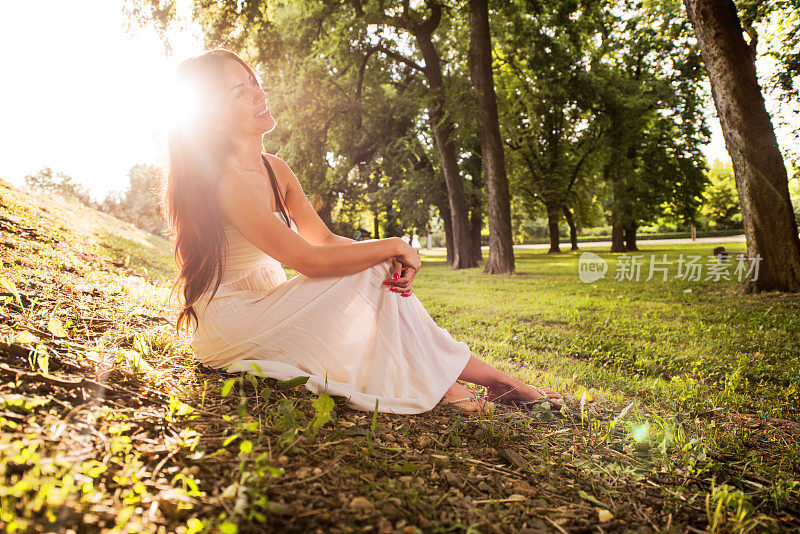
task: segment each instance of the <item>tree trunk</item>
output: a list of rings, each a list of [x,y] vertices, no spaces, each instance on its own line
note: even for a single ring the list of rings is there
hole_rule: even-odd
[[[693,27],[709,77],[713,96],[727,150],[731,157],[744,223],[748,256],[760,259],[757,281],[751,275],[745,283],[746,291],[774,290],[800,292],[800,240],[788,190],[787,173],[758,81],[755,66],[755,42],[750,47],[743,38],[743,32],[733,0],[684,0],[689,19]]]
[[[623,226],[623,234],[625,243],[624,245],[625,251],[637,251],[639,250],[636,244],[636,235],[637,225],[635,221],[630,221]]]
[[[561,214],[561,207],[557,204],[550,204],[546,206],[548,222],[548,230],[550,245],[549,253],[556,253],[560,252],[559,222]]]
[[[426,33],[416,33],[416,38],[425,63],[425,75],[430,87],[430,100],[429,113],[431,126],[440,156],[448,194],[449,209],[452,225],[453,252],[451,269],[471,268],[477,266],[472,253],[472,242],[462,179],[458,168],[456,151],[453,141],[453,123],[446,113],[444,104],[445,99],[440,59],[431,39],[431,35]]]
[[[379,239],[380,238],[379,233],[379,220],[377,210],[374,214],[373,231],[373,236],[371,236],[375,239]]]
[[[441,216],[444,222],[445,241],[446,251],[446,264],[451,265],[453,260],[454,252],[454,246],[452,232],[452,220],[450,216],[449,205],[447,199],[442,199],[437,204]]]
[[[611,184],[611,209],[612,239],[610,252],[625,252],[624,233],[624,218],[622,210],[622,206],[621,195],[619,191],[620,185],[617,179],[617,170],[612,166],[616,163],[612,161],[604,170],[604,176],[607,182]]]
[[[483,260],[481,239],[482,225],[482,219],[483,219],[481,207],[479,206],[473,206],[470,217],[472,244],[473,258],[476,263]]]
[[[483,211],[482,200],[480,192],[484,185],[482,174],[482,159],[480,146],[479,145],[474,148],[474,154],[467,161],[468,171],[472,178],[472,184],[470,202],[470,219],[473,250],[473,256],[476,262],[483,261],[481,238],[483,219]]]
[[[563,208],[563,213],[569,227],[570,232],[570,236],[571,250],[575,251],[579,250],[578,243],[577,230],[573,215],[570,209],[565,205]]]
[[[490,274],[509,274],[515,272],[515,264],[511,226],[509,186],[505,166],[504,152],[499,127],[499,123],[492,68],[491,40],[488,15],[488,0],[470,0],[470,44],[468,58],[470,74],[476,95],[478,115],[478,126],[481,144],[482,164],[485,176],[489,233],[489,255],[483,272]]]
[[[612,242],[610,252],[625,252],[626,250],[624,238],[624,234],[623,227],[621,223],[612,223]],[[613,214],[612,217],[613,220]]]

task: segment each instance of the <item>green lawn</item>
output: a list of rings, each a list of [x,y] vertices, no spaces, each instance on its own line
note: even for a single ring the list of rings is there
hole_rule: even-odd
[[[682,447],[693,440],[692,449],[723,455],[744,479],[749,474],[781,486],[770,490],[779,497],[786,487],[796,487],[800,464],[800,447],[792,433],[798,432],[800,384],[800,296],[772,293],[755,295],[741,294],[731,266],[732,281],[708,279],[704,268],[700,281],[676,280],[678,256],[700,255],[705,265],[715,244],[641,247],[642,263],[640,282],[615,280],[620,254],[609,254],[606,248],[585,247],[580,251],[552,255],[542,251],[516,251],[516,275],[487,277],[481,268],[450,272],[442,255],[426,255],[414,290],[437,323],[495,365],[526,380],[549,385],[577,401],[585,397],[618,412],[631,403],[638,424],[647,426],[650,438],[657,440],[681,427],[685,437],[681,443],[665,443]],[[593,283],[582,283],[578,275],[578,260],[583,251],[592,251],[610,263],[605,277]],[[651,256],[661,262],[664,254],[672,264],[666,282],[659,273],[646,282]],[[711,460],[694,467],[707,476],[724,466]],[[744,251],[744,243],[725,243],[728,252]]]
[[[439,325],[496,363],[508,362],[532,379],[551,382],[570,394],[579,396],[588,389],[596,398],[624,402],[628,398],[645,407],[678,413],[718,408],[797,421],[800,410],[796,401],[800,388],[800,297],[778,294],[747,295],[738,293],[736,280],[676,281],[678,255],[700,255],[705,264],[714,244],[642,247],[643,264],[640,282],[614,280],[619,254],[610,254],[603,249],[585,247],[610,263],[606,277],[593,283],[580,282],[577,261],[582,251],[553,255],[537,251],[517,251],[515,275],[488,277],[479,268],[454,272],[447,269],[442,256],[426,256],[415,291]],[[666,282],[659,273],[646,282],[651,255],[661,262],[664,254],[672,265]],[[729,251],[744,251],[744,244],[726,244]]]

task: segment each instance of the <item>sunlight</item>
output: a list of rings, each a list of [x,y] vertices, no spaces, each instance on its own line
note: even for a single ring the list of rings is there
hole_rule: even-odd
[[[35,3],[21,2],[3,7],[0,23],[0,44],[7,52],[0,57],[0,68],[6,81],[0,88],[0,96],[4,103],[3,127],[0,131],[0,144],[8,149],[7,157],[0,159],[0,176],[21,185],[25,176],[48,166],[70,175],[89,190],[92,197],[102,199],[108,191],[124,189],[128,183],[127,174],[135,163],[154,163],[162,157],[160,133],[167,118],[164,114],[172,107],[165,94],[176,66],[180,61],[200,51],[202,46],[193,26],[171,30],[168,35],[174,50],[172,57],[165,56],[163,44],[153,29],[136,27],[130,35],[126,33],[121,0],[86,0],[76,3],[45,0]]]
[[[162,127],[170,129],[174,127],[180,127],[189,124],[191,118],[196,116],[201,104],[201,98],[195,86],[185,81],[179,80],[173,77],[168,83],[168,105],[164,107],[162,118],[163,122]]]
[[[641,442],[645,440],[649,435],[649,429],[650,427],[649,422],[635,428],[632,433],[633,439],[637,442]]]

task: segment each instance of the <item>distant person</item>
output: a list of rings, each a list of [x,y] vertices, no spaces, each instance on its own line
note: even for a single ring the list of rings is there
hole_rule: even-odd
[[[487,386],[490,401],[522,405],[548,398],[559,406],[564,400],[551,389],[528,386],[471,355],[469,347],[435,324],[413,291],[412,282],[421,266],[419,254],[400,238],[376,239],[360,242],[332,234],[314,210],[289,166],[277,156],[263,153],[262,136],[276,127],[256,72],[233,52],[219,49],[184,61],[177,70],[186,98],[197,103],[194,114],[169,132],[169,168],[162,209],[173,232],[182,304],[177,323],[193,330],[191,343],[197,359],[210,367],[264,375],[282,380],[308,375],[307,389],[345,397],[352,408],[372,411],[378,400],[379,411],[412,414],[428,411],[442,401],[472,412],[484,408],[483,399],[476,398],[457,379]],[[282,263],[301,273],[287,280]]]

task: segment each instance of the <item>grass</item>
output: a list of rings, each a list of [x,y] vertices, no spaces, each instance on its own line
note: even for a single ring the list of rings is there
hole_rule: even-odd
[[[487,414],[470,416],[441,407],[412,417],[350,411],[340,399],[310,394],[299,383],[208,370],[194,362],[186,335],[177,335],[171,325],[176,311],[167,303],[172,268],[169,244],[131,226],[53,197],[33,196],[4,186],[0,187],[0,501],[0,528],[10,532],[74,531],[79,532],[428,532],[607,531],[737,532],[800,529],[800,424],[796,400],[800,381],[800,298],[781,294],[739,295],[736,281],[615,281],[622,256],[587,247],[609,262],[606,278],[587,285],[578,277],[579,252],[548,255],[541,251],[517,251],[515,275],[489,277],[477,269],[449,271],[441,255],[425,254],[415,291],[436,323],[492,363],[531,382],[553,385],[569,404],[565,418],[552,418],[547,411],[515,412],[498,406]],[[645,264],[650,256],[709,255],[714,244],[642,248]]]
[[[494,363],[513,362],[520,368],[545,369],[549,372],[528,378],[549,381],[563,388],[595,388],[598,395],[636,400],[647,406],[668,407],[672,412],[705,411],[719,407],[758,416],[798,420],[797,397],[800,387],[800,297],[780,294],[744,295],[737,293],[737,281],[675,281],[676,265],[670,269],[668,281],[646,280],[646,268],[639,282],[613,280],[620,255],[586,247],[611,263],[606,278],[588,285],[578,278],[578,252],[549,255],[539,251],[517,251],[515,276],[488,278],[477,269],[450,272],[439,256],[427,256],[416,291],[438,323],[474,349],[494,359]],[[679,256],[701,255],[705,262],[714,244],[660,246],[640,250],[646,267],[651,256],[676,263]],[[734,244],[729,251],[743,250],[743,244]],[[754,398],[755,391],[770,402]]]

